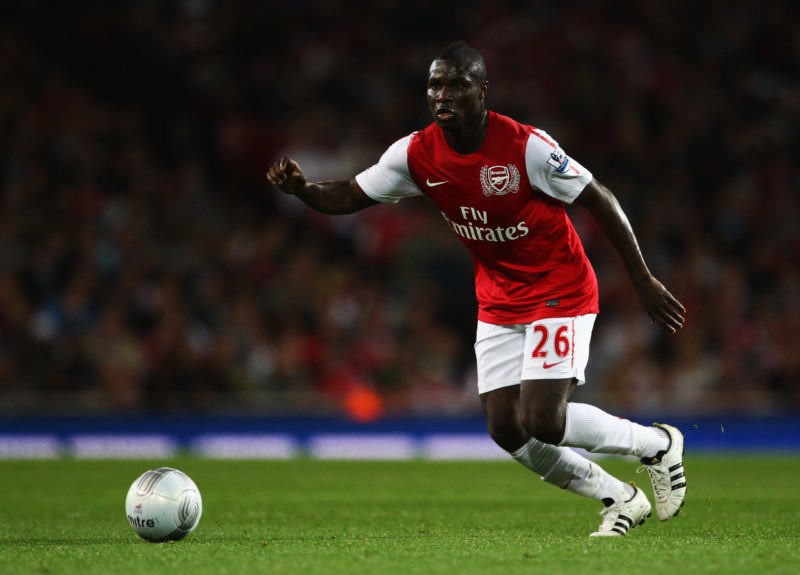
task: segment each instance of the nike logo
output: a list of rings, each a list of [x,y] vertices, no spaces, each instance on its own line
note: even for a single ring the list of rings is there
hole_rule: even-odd
[[[565,362],[567,360],[562,360],[557,362],[551,363],[544,362],[542,366],[545,369],[549,369]]]
[[[448,181],[444,181],[432,182],[428,178],[426,181],[426,185],[431,188],[443,185],[444,184],[448,183]]]

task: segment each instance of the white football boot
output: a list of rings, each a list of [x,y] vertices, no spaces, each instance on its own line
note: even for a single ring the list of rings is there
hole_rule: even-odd
[[[637,472],[647,469],[654,490],[656,512],[659,519],[665,521],[677,515],[684,502],[686,490],[686,482],[683,464],[684,440],[682,433],[676,428],[667,424],[655,423],[654,426],[663,429],[669,435],[670,443],[668,449],[660,452],[653,457],[639,459],[643,465]]]
[[[631,483],[635,491],[633,495],[629,500],[614,503],[604,509],[599,513],[604,517],[597,531],[590,534],[590,537],[616,537],[626,535],[629,530],[645,522],[645,519],[651,515],[651,505],[643,491]]]

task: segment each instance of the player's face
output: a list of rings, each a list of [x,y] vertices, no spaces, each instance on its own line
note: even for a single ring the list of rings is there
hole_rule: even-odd
[[[458,130],[482,119],[484,110],[482,101],[486,88],[455,62],[448,60],[434,60],[429,70],[427,89],[427,98],[430,111],[437,124],[444,129],[451,130]]]

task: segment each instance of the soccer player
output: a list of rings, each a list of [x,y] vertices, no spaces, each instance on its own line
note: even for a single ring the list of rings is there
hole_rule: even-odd
[[[604,503],[601,525],[591,536],[622,536],[651,515],[651,502],[637,486],[620,481],[570,447],[583,448],[591,452],[637,456],[650,474],[657,515],[663,521],[677,515],[687,491],[683,469],[684,440],[680,430],[665,424],[645,426],[609,414],[594,406],[568,401],[573,389],[584,382],[593,325],[599,309],[597,279],[564,206],[575,203],[590,211],[623,261],[641,303],[652,322],[674,334],[684,326],[684,307],[648,270],[630,223],[612,192],[594,178],[589,170],[568,155],[550,134],[487,109],[488,73],[481,53],[463,42],[454,42],[435,56],[428,71],[427,100],[434,121],[423,129],[400,138],[387,149],[377,163],[349,180],[309,182],[295,160],[285,157],[268,169],[266,179],[285,193],[295,196],[319,212],[344,215],[384,202],[423,195],[436,205],[446,224],[473,255],[478,314],[475,348],[480,398],[490,437],[514,458],[549,483]]]

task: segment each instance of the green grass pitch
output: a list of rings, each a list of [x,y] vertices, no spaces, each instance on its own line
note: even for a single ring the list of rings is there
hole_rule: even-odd
[[[549,486],[513,462],[372,462],[296,460],[286,461],[233,461],[186,458],[168,461],[0,460],[0,574],[179,573],[352,574],[628,574],[795,574],[800,572],[800,456],[694,456],[687,460],[688,499],[680,516],[662,524],[654,516],[623,539],[590,539],[587,535],[599,525],[599,505]],[[177,466],[195,479],[204,497],[204,513],[196,532],[177,543],[153,544],[139,539],[128,525],[123,509],[127,487],[142,471],[158,465]],[[635,480],[651,494],[647,474],[635,474],[636,463],[604,458],[602,465],[625,480]]]

